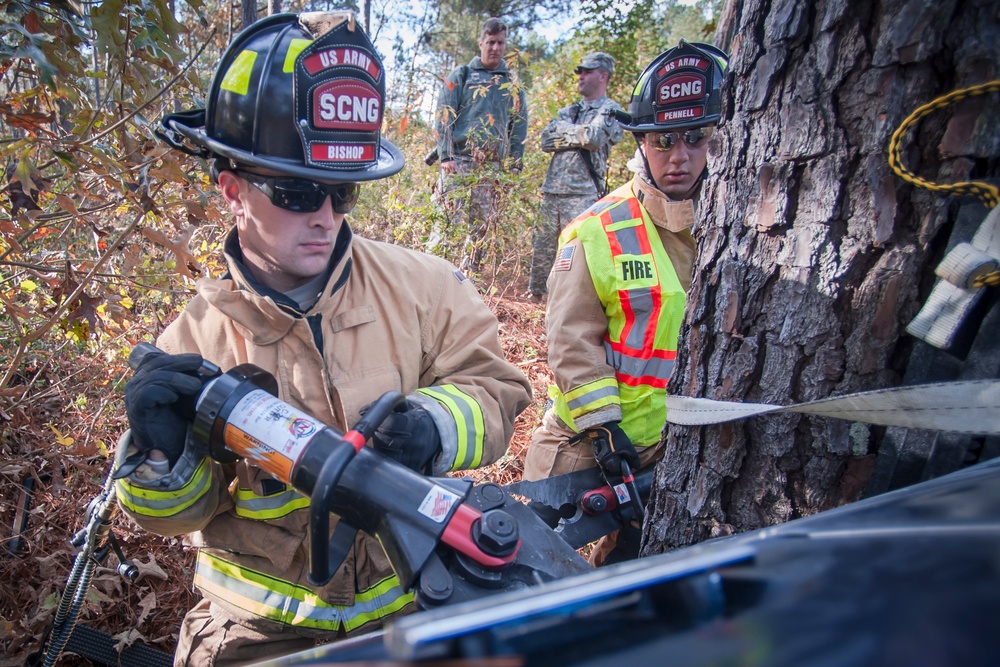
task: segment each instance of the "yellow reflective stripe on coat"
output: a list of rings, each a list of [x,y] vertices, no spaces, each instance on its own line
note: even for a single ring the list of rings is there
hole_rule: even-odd
[[[130,511],[138,515],[154,517],[163,517],[172,516],[181,512],[196,503],[207,492],[211,485],[211,470],[208,458],[204,458],[196,469],[190,480],[178,489],[163,491],[133,484],[127,477],[116,481],[116,493],[118,501]]]
[[[454,471],[479,467],[484,453],[485,421],[482,409],[478,402],[472,397],[451,384],[420,388],[416,392],[438,401],[451,414],[457,425],[458,447]]]
[[[248,489],[237,488],[232,495],[236,514],[240,517],[257,520],[266,520],[279,519],[297,510],[308,508],[310,504],[309,499],[291,488],[279,493],[267,496],[261,496]]]
[[[199,551],[194,581],[195,585],[206,592],[252,614],[295,627],[332,631],[342,629],[351,632],[367,624],[398,612],[414,601],[414,594],[404,592],[395,575],[388,577],[369,589],[356,593],[354,605],[344,606],[328,604],[310,589],[242,566],[210,553]]]
[[[620,405],[618,382],[614,377],[606,377],[575,387],[563,395],[555,385],[548,387],[548,395],[552,399],[556,413],[567,425],[576,431],[575,418],[610,405]]]

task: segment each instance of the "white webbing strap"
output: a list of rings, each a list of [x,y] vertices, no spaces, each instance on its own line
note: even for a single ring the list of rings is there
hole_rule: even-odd
[[[1000,435],[1000,380],[982,380],[927,384],[875,390],[788,406],[717,401],[709,399],[672,396],[666,398],[668,423],[696,426],[722,423],[770,413],[789,412],[831,417],[872,424],[986,435]]]
[[[935,285],[927,301],[906,329],[908,333],[938,348],[950,348],[963,321],[985,288],[974,286],[979,278],[995,270],[1000,262],[1000,205],[991,210],[979,227],[971,243],[960,243],[948,253],[936,270],[936,274],[941,278]]]

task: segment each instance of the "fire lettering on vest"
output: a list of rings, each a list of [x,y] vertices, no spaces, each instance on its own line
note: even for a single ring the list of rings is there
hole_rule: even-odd
[[[622,280],[626,282],[633,280],[646,279],[653,278],[653,272],[652,263],[648,260],[626,260],[621,263],[622,271]]]

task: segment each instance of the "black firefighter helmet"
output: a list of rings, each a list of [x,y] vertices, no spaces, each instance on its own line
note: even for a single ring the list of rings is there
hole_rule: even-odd
[[[401,171],[405,161],[399,149],[380,135],[385,101],[385,72],[380,58],[351,11],[278,14],[260,20],[238,34],[222,56],[210,88],[205,108],[164,116],[156,133],[173,147],[193,155],[217,159],[217,168],[235,168],[241,165],[263,167],[293,177],[325,181],[367,181],[388,177]]]
[[[660,54],[641,74],[634,88],[628,108],[628,118],[618,115],[622,128],[636,133],[674,131],[703,126],[719,122],[721,118],[721,91],[728,68],[728,55],[712,45],[681,40],[679,45]]]

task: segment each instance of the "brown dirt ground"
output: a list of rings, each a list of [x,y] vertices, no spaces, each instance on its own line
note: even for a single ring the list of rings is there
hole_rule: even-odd
[[[0,667],[22,665],[27,655],[39,649],[42,634],[52,618],[78,550],[68,543],[73,534],[83,527],[88,503],[98,494],[107,475],[108,461],[105,450],[126,427],[119,386],[128,369],[108,366],[81,358],[79,367],[71,370],[50,368],[30,369],[33,378],[25,378],[24,386],[47,388],[19,401],[0,402],[0,472],[4,486],[0,508],[0,646]],[[167,651],[173,651],[181,616],[198,600],[190,585],[194,554],[175,538],[163,538],[144,532],[119,515],[112,528],[126,556],[134,561],[141,573],[137,583],[129,583],[116,573],[117,558],[112,554],[98,567],[81,609],[80,622],[117,637],[122,647],[138,640]],[[474,472],[475,478],[505,484],[520,480],[524,453],[540,417],[545,391],[552,378],[547,364],[543,308],[537,304],[501,297],[486,298],[500,321],[501,340],[508,359],[522,370],[533,385],[534,401],[518,418],[508,454],[492,465]],[[19,530],[24,485],[29,478],[35,487],[23,530]],[[105,387],[105,398],[80,402],[79,387]],[[58,664],[67,666],[91,664],[66,653]]]

